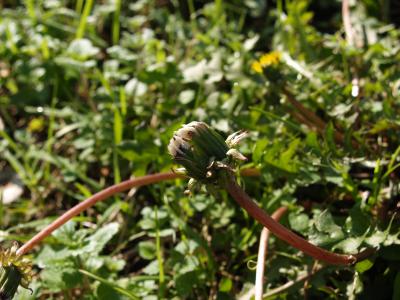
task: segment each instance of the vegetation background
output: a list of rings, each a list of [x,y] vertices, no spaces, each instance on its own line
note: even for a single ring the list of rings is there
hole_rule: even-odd
[[[0,180],[3,200],[0,204],[0,241],[6,243],[12,240],[23,242],[66,210],[99,190],[130,177],[172,169],[172,161],[165,148],[174,131],[184,123],[199,119],[212,125],[225,136],[242,128],[252,134],[242,145],[241,150],[250,160],[243,167],[257,167],[260,176],[242,178],[244,188],[269,213],[284,205],[290,209],[281,222],[314,243],[336,252],[355,253],[366,247],[375,247],[378,251],[366,260],[351,267],[330,266],[319,263],[272,237],[269,256],[266,262],[266,295],[273,299],[400,299],[400,247],[399,192],[400,60],[399,1],[350,1],[349,27],[343,26],[342,1],[191,0],[87,1],[47,0],[5,1],[0,2]],[[217,199],[201,191],[188,198],[184,193],[186,181],[178,180],[130,191],[101,203],[59,229],[35,252],[31,252],[36,274],[31,286],[33,293],[21,289],[15,299],[246,299],[254,284],[256,255],[261,226],[251,219],[225,194]],[[253,65],[262,55],[271,51],[278,51],[280,59],[278,64],[259,73]],[[322,123],[312,122],[315,115]]]

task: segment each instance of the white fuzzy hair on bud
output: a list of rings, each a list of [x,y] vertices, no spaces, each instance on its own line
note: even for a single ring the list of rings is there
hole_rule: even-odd
[[[186,150],[190,148],[190,144],[179,135],[178,136],[178,132],[177,132],[170,141],[168,148],[169,153],[174,157],[175,157],[180,154],[181,155],[183,154],[182,149]]]
[[[195,128],[187,125],[184,126],[176,132],[176,135],[187,141],[190,141],[195,133]]]
[[[243,161],[245,161],[248,159],[245,156],[236,149],[231,149],[229,150],[228,150],[226,154],[228,155],[226,156],[230,156],[234,158],[235,159]]]
[[[237,132],[236,132],[228,136],[228,137],[225,141],[229,148],[235,147],[242,139],[246,138],[249,134],[247,131],[242,130]]]
[[[168,148],[169,153],[174,157],[178,156],[183,154],[182,150],[187,150],[191,148],[189,143],[192,139],[196,132],[199,127],[205,128],[209,128],[206,123],[195,121],[193,121],[184,125],[174,133],[173,137],[170,141]]]
[[[201,127],[207,127],[208,129],[208,125],[206,123],[197,121],[193,121],[189,123],[184,125],[184,127],[194,127],[192,128]]]

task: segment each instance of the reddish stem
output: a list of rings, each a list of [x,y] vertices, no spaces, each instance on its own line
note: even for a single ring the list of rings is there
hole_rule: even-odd
[[[42,230],[34,236],[27,242],[17,250],[17,255],[23,255],[31,250],[35,246],[48,236],[55,230],[64,224],[69,220],[79,214],[99,201],[104,200],[118,193],[131,189],[131,188],[156,183],[161,181],[181,178],[184,176],[171,172],[166,173],[158,173],[137,178],[127,180],[109,187],[93,195],[84,201],[78,204],[66,212]],[[241,174],[244,176],[256,176],[260,174],[259,169],[251,168],[241,170]]]
[[[333,253],[310,243],[296,234],[289,230],[279,223],[277,222],[267,214],[246,194],[233,178],[228,178],[225,183],[226,188],[229,193],[239,205],[243,208],[255,219],[268,229],[279,238],[285,241],[295,248],[316,259],[325,262],[336,265],[350,265],[356,262],[372,252],[374,250],[368,249],[356,255],[346,255]]]
[[[270,232],[266,227],[264,227],[260,236],[257,264],[256,272],[255,291],[255,300],[262,300],[263,298],[264,274],[266,255],[267,255],[268,243]],[[280,207],[271,215],[272,219],[278,222],[282,216],[286,213],[288,207]]]
[[[283,86],[282,90],[285,95],[287,99],[298,111],[303,117],[303,121],[307,126],[311,128],[315,127],[320,134],[323,134],[327,126],[325,122],[313,112],[307,108],[295,98],[293,94],[286,88],[288,87]],[[334,134],[335,140],[339,143],[343,143],[345,139],[343,134],[335,129]]]
[[[43,229],[17,250],[17,255],[23,255],[31,250],[36,245],[58,228],[74,217],[98,202],[106,199],[115,194],[128,190],[132,188],[155,183],[166,180],[170,180],[183,177],[182,176],[172,172],[165,173],[158,173],[128,180],[125,181],[107,188],[93,195],[84,201],[78,204],[69,210]]]

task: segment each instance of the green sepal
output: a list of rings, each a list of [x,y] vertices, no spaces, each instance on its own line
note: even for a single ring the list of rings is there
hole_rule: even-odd
[[[22,279],[22,275],[18,268],[13,265],[5,267],[0,267],[0,299],[3,300],[11,300],[14,296],[20,284]]]

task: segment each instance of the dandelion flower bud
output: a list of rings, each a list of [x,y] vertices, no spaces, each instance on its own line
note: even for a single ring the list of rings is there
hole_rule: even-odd
[[[207,178],[208,167],[213,160],[222,160],[226,158],[226,153],[229,149],[221,136],[206,124],[202,122],[192,122],[185,125],[175,132],[168,146],[168,150],[176,162],[181,165],[186,169],[187,175],[198,180],[205,180]]]
[[[224,169],[232,171],[234,160],[244,160],[245,158],[240,152],[235,149],[231,149],[246,135],[243,131],[230,136],[226,142],[221,135],[205,123],[196,121],[185,125],[175,132],[168,146],[169,153],[171,154],[175,162],[181,165],[185,168],[187,175],[203,183],[214,183],[218,178],[217,174],[219,170]]]

